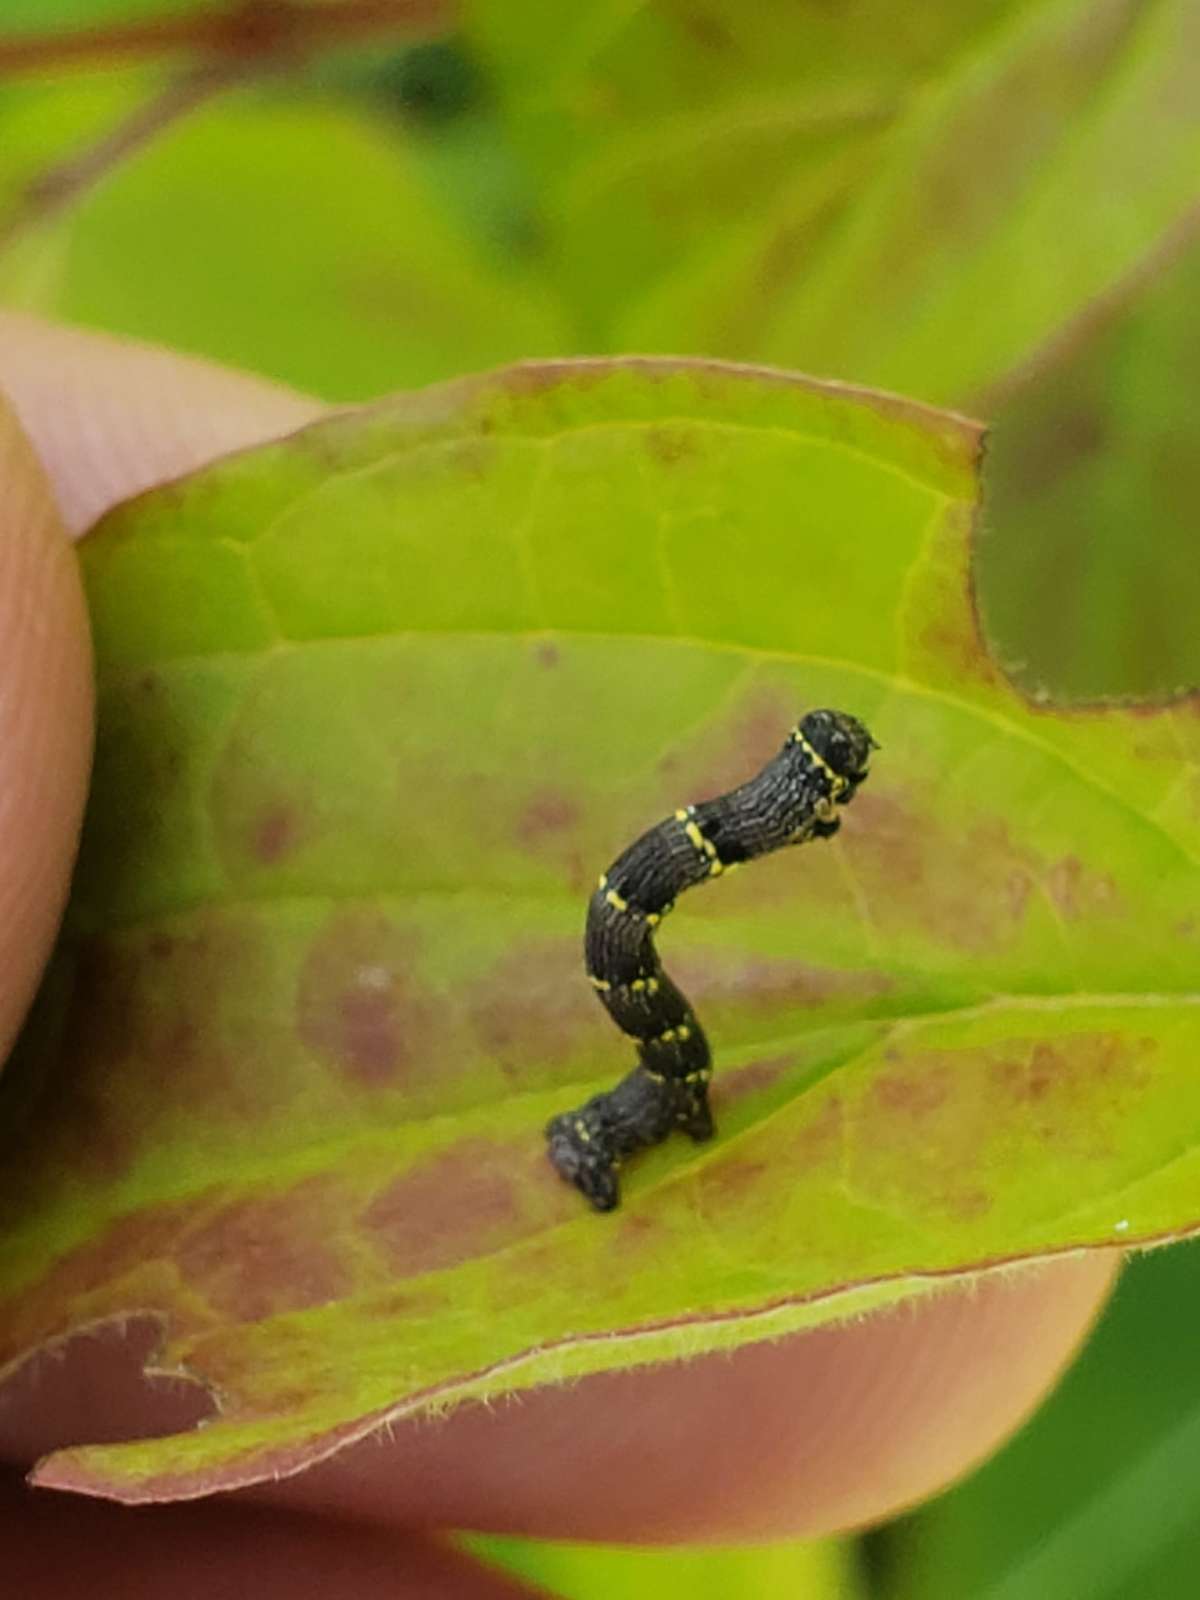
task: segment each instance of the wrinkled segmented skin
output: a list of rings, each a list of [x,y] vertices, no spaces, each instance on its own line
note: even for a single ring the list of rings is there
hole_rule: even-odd
[[[872,739],[862,723],[842,712],[823,710],[810,713],[792,731],[780,752],[751,780],[720,797],[682,808],[637,838],[602,876],[588,906],[584,956],[589,979],[618,1028],[637,1041],[639,1064],[612,1090],[595,1096],[579,1109],[553,1118],[546,1128],[551,1162],[599,1210],[612,1210],[618,1202],[617,1166],[633,1150],[658,1143],[675,1127],[701,1141],[715,1132],[706,1092],[712,1069],[709,1044],[685,996],[662,969],[652,935],[681,892],[754,858],[811,838],[831,838],[841,826],[834,807],[848,802],[866,776]]]

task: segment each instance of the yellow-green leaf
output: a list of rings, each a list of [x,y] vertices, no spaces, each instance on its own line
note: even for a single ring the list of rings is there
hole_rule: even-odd
[[[1025,702],[994,667],[978,632],[969,571],[980,440],[973,423],[892,398],[748,367],[636,360],[519,367],[343,415],[118,508],[83,548],[101,672],[96,782],[68,930],[38,1014],[4,1083],[0,1364],[104,1317],[151,1310],[167,1325],[166,1359],[214,1386],[222,1413],[209,1427],[167,1440],[62,1452],[40,1468],[41,1481],[132,1499],[196,1494],[291,1471],[396,1415],[594,1370],[718,1348],[843,1316],[1005,1260],[1166,1237],[1199,1221],[1200,724],[1191,705],[1061,711]],[[802,709],[825,703],[863,717],[884,748],[837,841],[782,854],[682,903],[661,944],[715,1042],[718,1139],[703,1148],[677,1138],[629,1166],[617,1215],[594,1216],[545,1162],[542,1123],[623,1072],[631,1057],[583,981],[579,934],[593,877],[642,826],[754,773]]]

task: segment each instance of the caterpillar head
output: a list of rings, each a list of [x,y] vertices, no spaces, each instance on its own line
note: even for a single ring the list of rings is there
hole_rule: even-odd
[[[879,747],[863,724],[848,714],[823,708],[809,713],[800,722],[800,731],[806,741],[836,775],[847,780],[848,787],[838,798],[843,802],[851,797],[857,787],[867,776],[870,750]]]

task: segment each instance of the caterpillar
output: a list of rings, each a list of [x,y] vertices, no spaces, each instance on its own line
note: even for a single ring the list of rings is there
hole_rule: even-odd
[[[866,777],[870,750],[878,746],[862,723],[844,712],[817,709],[802,717],[774,758],[754,777],[721,797],[686,806],[638,837],[601,877],[588,905],[584,946],[587,976],[612,1020],[638,1047],[638,1065],[611,1090],[595,1095],[579,1108],[554,1117],[545,1127],[549,1158],[563,1179],[574,1184],[599,1212],[613,1210],[619,1199],[617,1168],[635,1150],[660,1143],[675,1128],[702,1142],[716,1132],[707,1097],[712,1068],[709,1044],[685,996],[664,971],[653,943],[654,932],[684,890],[785,846],[834,836],[841,824],[835,808],[847,804]]]

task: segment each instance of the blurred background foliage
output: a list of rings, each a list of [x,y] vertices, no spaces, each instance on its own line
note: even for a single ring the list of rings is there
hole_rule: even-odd
[[[197,352],[345,402],[525,357],[640,350],[772,362],[973,411],[993,423],[988,505],[978,564],[981,611],[1002,661],[1029,693],[1069,700],[1176,692],[1200,681],[1200,421],[1200,7],[1192,0],[851,0],[466,0],[453,11],[439,0],[5,0],[0,10],[0,302]],[[675,1592],[830,1600],[1126,1600],[1191,1595],[1200,1554],[1200,1253],[1187,1246],[1135,1263],[1084,1358],[1022,1435],[964,1485],[864,1541],[744,1552],[616,1552],[477,1540],[490,1556],[577,1600]]]

